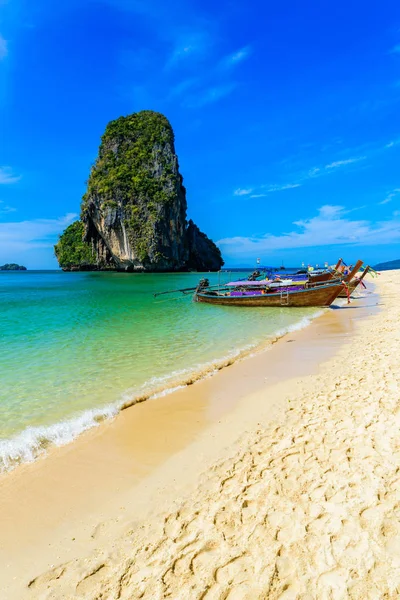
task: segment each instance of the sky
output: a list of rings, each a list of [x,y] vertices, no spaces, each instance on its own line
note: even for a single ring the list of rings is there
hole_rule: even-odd
[[[400,3],[396,0],[366,3],[359,0],[337,0],[333,3],[293,1],[185,0],[70,0],[56,3],[50,0],[0,0],[0,264],[16,261],[32,269],[57,268],[53,247],[63,229],[77,217],[86,181],[97,154],[100,138],[108,121],[146,108],[164,113],[173,126],[180,167],[187,190],[188,216],[219,245],[227,266],[253,266],[260,257],[261,264],[294,266],[336,261],[339,256],[352,263],[359,257],[371,264],[400,257]]]

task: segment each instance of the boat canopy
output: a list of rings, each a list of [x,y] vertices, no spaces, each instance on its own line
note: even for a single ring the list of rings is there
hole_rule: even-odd
[[[256,288],[269,286],[270,287],[278,287],[290,284],[294,282],[294,279],[290,278],[291,279],[285,279],[281,281],[276,279],[272,280],[258,280],[254,281],[242,280],[230,282],[225,285],[228,287],[241,287],[252,288],[250,287]],[[300,283],[297,279],[295,283]]]
[[[271,283],[270,280],[257,280],[253,281],[247,280],[237,280],[239,281],[235,281],[227,283],[226,286],[239,287],[264,287],[270,283]]]

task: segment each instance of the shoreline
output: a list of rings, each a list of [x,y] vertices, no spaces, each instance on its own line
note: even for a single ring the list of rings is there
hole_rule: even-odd
[[[13,593],[16,577],[23,572],[28,579],[58,563],[87,553],[123,527],[129,507],[134,506],[136,518],[154,508],[154,497],[164,505],[163,491],[171,485],[188,488],[188,480],[194,477],[208,460],[213,460],[240,435],[247,417],[245,407],[247,400],[270,391],[273,398],[268,404],[269,419],[275,418],[286,405],[281,401],[282,390],[289,389],[298,377],[307,378],[318,370],[318,364],[330,360],[355,333],[360,322],[377,312],[375,305],[367,305],[378,300],[373,293],[364,301],[357,300],[349,306],[359,310],[329,311],[312,321],[308,327],[282,337],[265,351],[233,364],[212,377],[164,396],[119,413],[115,419],[87,432],[69,445],[53,449],[45,459],[23,465],[0,480],[0,527],[4,535],[0,547],[3,565],[1,579],[8,582],[9,592]],[[186,481],[178,483],[173,464],[185,459],[185,454],[191,457],[182,472]],[[37,564],[32,565],[32,549],[42,549]],[[39,522],[31,523],[35,510],[40,515]],[[265,403],[257,399],[258,408],[265,412]],[[22,598],[23,589],[20,582],[16,598]],[[196,452],[194,461],[193,450],[197,443],[203,450]],[[224,434],[222,446],[218,438],[222,429]],[[57,484],[53,490],[49,490],[50,481]],[[175,475],[171,479],[171,467]],[[205,448],[203,438],[208,440]],[[241,411],[241,420],[236,420]]]
[[[25,464],[44,458],[56,448],[72,443],[91,429],[101,426],[103,422],[114,419],[121,412],[143,402],[166,396],[182,388],[188,387],[216,374],[223,369],[233,364],[268,350],[274,344],[289,333],[308,327],[312,321],[322,315],[327,309],[316,309],[315,315],[302,317],[297,323],[281,328],[261,342],[251,343],[240,349],[230,352],[224,357],[178,372],[158,378],[160,384],[151,386],[150,382],[143,384],[143,392],[138,391],[132,395],[129,391],[124,392],[121,399],[98,408],[92,408],[52,424],[43,426],[29,426],[14,436],[0,440],[0,479],[8,473]],[[338,299],[338,307],[346,302]]]

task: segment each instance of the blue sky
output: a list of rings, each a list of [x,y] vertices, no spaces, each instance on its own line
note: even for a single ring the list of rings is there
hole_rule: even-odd
[[[371,263],[400,257],[400,4],[394,0],[377,3],[349,0],[330,3],[210,1],[74,0],[58,4],[49,0],[0,0],[0,263],[18,261],[30,268],[55,268],[52,246],[57,237],[79,212],[80,200],[107,121],[143,109],[159,110],[168,117],[174,129],[181,171],[187,188],[188,216],[220,245],[227,265],[254,265],[257,257],[265,264],[335,261],[340,254],[349,262],[360,257]]]

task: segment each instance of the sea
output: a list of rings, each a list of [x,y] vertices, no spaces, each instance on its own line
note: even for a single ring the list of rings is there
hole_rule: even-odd
[[[286,332],[306,326],[322,310],[314,309],[222,307],[193,302],[191,293],[154,296],[155,292],[194,287],[204,275],[214,284],[247,277],[247,272],[158,274],[140,273],[66,273],[59,271],[0,272],[0,472],[11,470],[20,463],[34,460],[51,446],[69,443],[84,431],[115,415],[138,400],[163,396],[193,380],[212,375],[218,368],[258,351]]]

